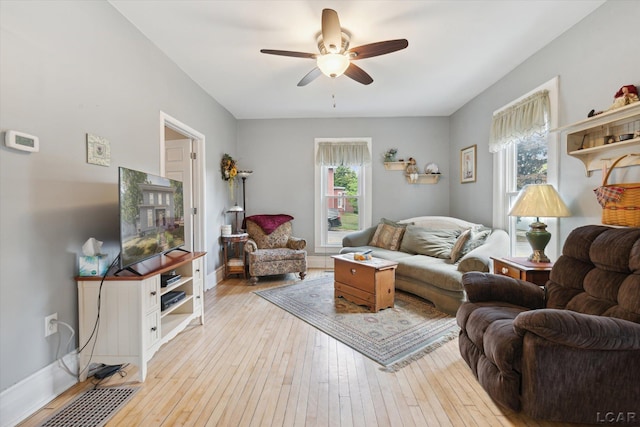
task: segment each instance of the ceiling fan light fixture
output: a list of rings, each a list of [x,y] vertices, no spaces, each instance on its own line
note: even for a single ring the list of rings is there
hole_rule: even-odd
[[[343,74],[349,66],[350,62],[348,57],[342,54],[328,53],[328,54],[317,56],[317,66],[326,76],[334,78],[339,76]]]

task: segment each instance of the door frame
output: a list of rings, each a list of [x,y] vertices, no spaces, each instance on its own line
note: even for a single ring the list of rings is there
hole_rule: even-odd
[[[205,228],[206,209],[205,172],[205,136],[201,133],[162,111],[160,111],[160,171],[164,174],[166,162],[165,151],[166,147],[165,134],[165,127],[169,128],[179,133],[192,140],[192,150],[197,155],[192,164],[192,206],[197,209],[197,213],[193,216],[194,220],[192,225],[193,229],[193,251],[203,252],[207,246]],[[207,271],[206,266],[206,256],[205,259],[205,271]]]

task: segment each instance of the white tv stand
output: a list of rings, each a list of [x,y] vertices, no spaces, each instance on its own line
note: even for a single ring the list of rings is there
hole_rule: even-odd
[[[204,252],[187,253],[173,252],[140,263],[135,266],[140,275],[134,275],[127,271],[121,272],[119,276],[107,275],[100,290],[101,277],[77,277],[79,314],[79,342],[82,347],[92,337],[79,356],[80,380],[84,381],[87,377],[89,363],[103,363],[109,365],[128,363],[138,366],[140,381],[145,381],[148,362],[161,346],[172,339],[194,320],[199,319],[200,326],[204,324],[203,309],[203,262]],[[161,311],[161,295],[170,291],[185,291],[185,298]],[[180,280],[166,287],[161,287],[161,274],[174,271],[182,276]],[[98,314],[98,300],[100,300],[99,324],[95,335],[91,337]]]

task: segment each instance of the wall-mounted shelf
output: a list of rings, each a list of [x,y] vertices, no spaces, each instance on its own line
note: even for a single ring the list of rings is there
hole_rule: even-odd
[[[384,166],[386,170],[405,170],[408,163],[409,162],[403,161],[399,161],[395,162],[384,162]]]
[[[562,127],[552,130],[552,132],[559,132],[566,135],[566,144],[567,154],[577,158],[582,161],[585,167],[587,176],[590,176],[592,171],[599,170],[617,158],[625,154],[640,153],[640,138],[606,144],[605,136],[613,135],[616,139],[621,134],[633,133],[640,129],[640,101],[627,106],[600,114],[590,118]],[[635,156],[621,161],[620,167],[636,165],[640,165],[640,157]]]
[[[409,175],[405,175],[405,177],[407,181],[407,183],[414,184],[437,184],[441,176],[441,174],[419,174],[418,176],[418,180],[415,182],[411,182]]]

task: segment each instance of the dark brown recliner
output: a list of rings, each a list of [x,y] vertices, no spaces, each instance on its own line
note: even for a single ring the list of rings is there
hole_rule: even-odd
[[[461,328],[459,344],[461,354],[483,387],[494,401],[515,411],[522,411],[532,418],[595,424],[640,425],[640,228],[614,228],[603,226],[585,226],[572,231],[565,242],[562,255],[553,266],[545,291],[534,284],[504,276],[475,272],[464,274],[463,281],[468,300],[457,311],[457,322]]]

